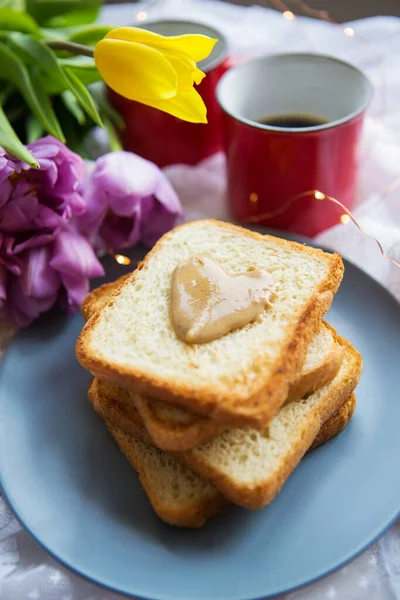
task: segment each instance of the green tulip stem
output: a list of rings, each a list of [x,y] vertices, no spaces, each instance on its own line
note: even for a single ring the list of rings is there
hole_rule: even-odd
[[[92,57],[94,56],[94,51],[92,47],[86,46],[82,44],[72,42],[60,40],[49,40],[45,43],[51,48],[57,50],[64,50],[76,55],[82,55]]]

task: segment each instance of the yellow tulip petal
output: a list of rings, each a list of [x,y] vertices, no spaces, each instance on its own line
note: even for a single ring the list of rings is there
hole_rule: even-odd
[[[142,98],[141,102],[157,109],[168,113],[182,120],[195,123],[207,123],[207,109],[199,93],[193,88],[188,93],[184,94],[178,94],[173,98],[166,100],[161,100]]]
[[[168,52],[172,54],[184,55],[197,63],[209,56],[214,46],[218,40],[201,34],[186,34],[178,36],[164,36],[141,28],[129,27],[122,27],[113,30],[106,34],[105,38],[110,39],[116,39],[134,42],[144,44],[150,46],[155,49]]]
[[[193,71],[192,74],[194,81],[197,85],[203,80],[206,75],[206,74],[196,67]]]
[[[134,100],[139,96],[160,99],[166,99],[175,96],[177,92],[177,77],[175,71],[163,54],[150,47],[137,43],[111,39],[103,39],[95,47],[94,56],[96,67],[107,85],[116,92],[129,99]]]
[[[193,86],[194,79],[193,74],[193,69],[192,64],[188,61],[179,57],[166,53],[162,53],[169,62],[176,73],[177,79],[178,93],[185,93],[189,91]]]

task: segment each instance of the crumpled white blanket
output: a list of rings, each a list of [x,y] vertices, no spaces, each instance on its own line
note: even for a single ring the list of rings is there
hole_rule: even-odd
[[[304,18],[287,22],[280,14],[266,8],[254,7],[246,8],[212,0],[161,0],[104,7],[101,21],[119,25],[133,23],[138,12],[146,11],[149,17],[175,17],[197,20],[212,24],[226,35],[233,56],[253,56],[264,53],[284,51],[315,51],[334,55],[354,63],[366,72],[376,87],[375,97],[367,118],[363,140],[358,205],[354,213],[361,226],[380,239],[388,255],[400,262],[400,69],[400,20],[392,17],[377,17],[351,23],[356,35],[352,38],[345,37],[342,29],[326,23]],[[40,548],[18,524],[4,501],[0,497],[0,600],[115,600],[123,597],[93,585],[65,569]],[[285,596],[283,600],[400,600],[400,524],[399,520],[378,542],[348,565],[320,581]],[[176,165],[165,169],[178,192],[189,219],[211,216],[223,219],[230,218],[225,203],[224,155],[219,154],[194,167]],[[400,301],[400,270],[383,259],[375,243],[362,235],[351,222],[322,233],[317,241],[336,250],[363,268],[388,288]],[[5,338],[0,330],[0,340]]]

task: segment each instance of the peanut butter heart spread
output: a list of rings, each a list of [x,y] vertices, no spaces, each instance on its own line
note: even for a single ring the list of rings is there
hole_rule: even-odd
[[[221,337],[233,330],[244,326],[258,319],[270,303],[271,297],[274,292],[274,283],[272,275],[266,271],[251,269],[246,272],[230,275],[217,263],[206,257],[196,256],[175,267],[172,277],[170,305],[171,322],[177,335],[182,341],[192,344],[205,343]]]

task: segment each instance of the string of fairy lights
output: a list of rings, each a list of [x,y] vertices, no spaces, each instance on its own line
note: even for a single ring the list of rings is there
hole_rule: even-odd
[[[344,35],[349,38],[354,38],[367,45],[374,55],[380,67],[381,76],[384,81],[384,60],[379,50],[372,41],[361,35],[356,33],[352,27],[340,23],[333,19],[326,10],[315,9],[306,4],[303,0],[269,0],[271,6],[281,13],[283,18],[288,21],[296,21],[298,18],[291,9],[292,7],[298,9],[304,15],[328,22],[342,29]],[[281,207],[275,211],[267,213],[261,213],[248,218],[247,223],[255,223],[268,220],[287,210],[293,203],[302,199],[312,197],[318,201],[328,201],[338,206],[343,212],[340,217],[340,223],[345,224],[353,222],[360,232],[376,243],[384,259],[400,269],[400,263],[387,255],[380,241],[361,226],[348,208],[335,198],[326,194],[320,190],[315,189],[303,192],[291,198]],[[400,187],[400,175],[381,192],[380,201],[384,200],[392,193]],[[122,254],[115,254],[111,249],[109,252],[120,265],[131,265],[130,259]],[[136,14],[137,22],[146,21],[149,17],[148,11],[142,10]],[[385,114],[386,106],[385,85],[382,85],[381,114]],[[378,136],[380,129],[380,119],[375,119]]]

